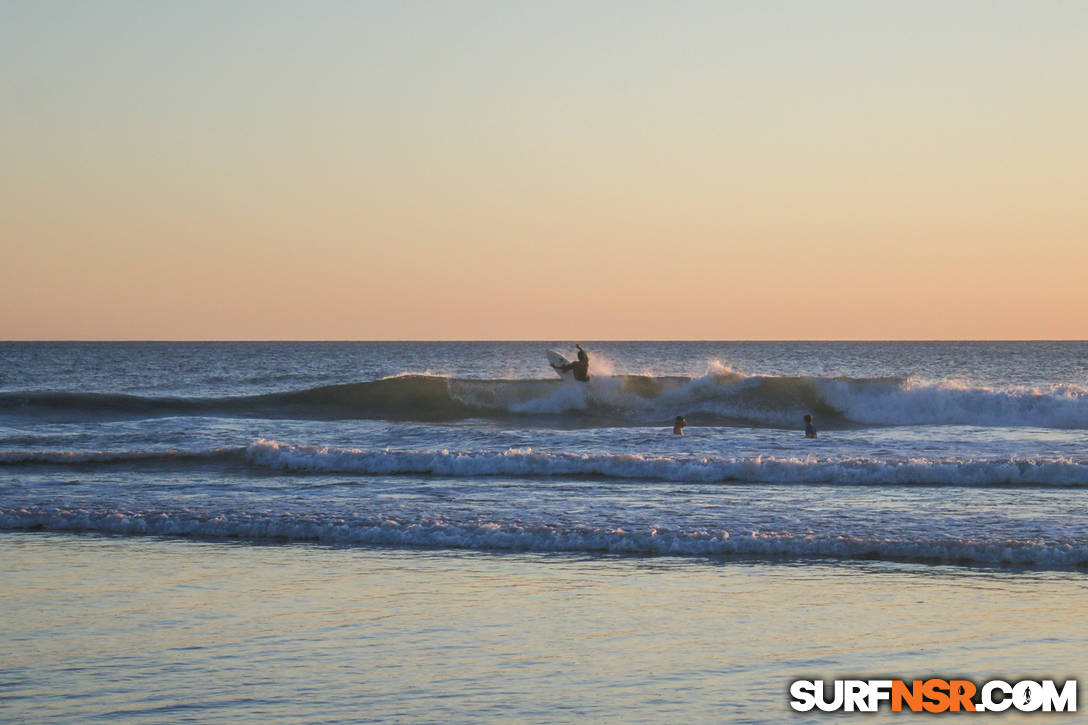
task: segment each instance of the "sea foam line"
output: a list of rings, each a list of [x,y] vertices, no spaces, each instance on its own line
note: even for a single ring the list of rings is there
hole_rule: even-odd
[[[240,513],[201,516],[165,511],[117,511],[74,508],[0,508],[0,529],[202,538],[271,541],[485,550],[708,557],[719,556],[744,556],[760,558],[830,558],[1006,566],[1042,569],[1088,568],[1088,545],[1078,542],[1006,539],[990,541],[948,538],[920,539],[785,534],[772,532],[733,532],[723,529],[684,529],[568,527],[483,521],[467,523],[428,519],[405,521],[384,517],[250,514]]]
[[[982,486],[1012,485],[1035,486],[1088,486],[1088,460],[1063,457],[947,458],[895,458],[808,456],[748,456],[744,457],[660,456],[629,453],[599,454],[535,451],[529,448],[494,451],[429,451],[371,450],[287,444],[261,438],[248,446],[159,450],[97,451],[0,451],[0,466],[160,465],[168,469],[235,462],[296,474],[409,475],[464,477],[597,477],[614,479],[701,483],[755,482],[760,483],[881,485],[910,484]]]
[[[609,478],[711,483],[734,482],[874,484],[1029,485],[1077,486],[1088,485],[1088,462],[1066,458],[926,459],[883,460],[871,458],[791,457],[756,456],[750,457],[675,457],[634,454],[601,454],[551,453],[522,449],[499,451],[375,451],[317,446],[297,446],[261,439],[248,446],[244,456],[253,464],[289,471],[375,475],[406,474],[446,476],[598,476]]]

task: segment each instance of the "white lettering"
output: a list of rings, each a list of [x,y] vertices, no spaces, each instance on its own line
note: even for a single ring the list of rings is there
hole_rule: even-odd
[[[1077,680],[1069,680],[1064,683],[1061,692],[1058,692],[1053,680],[1043,680],[1042,685],[1044,702],[1043,711],[1075,712],[1077,708]]]
[[[844,701],[845,707],[845,711],[849,712],[858,711],[864,712],[868,711],[867,704],[867,696],[868,686],[865,680],[846,680],[845,685]]]
[[[870,689],[868,697],[868,712],[874,712],[878,711],[881,701],[890,701],[892,685],[892,680],[869,680]]]
[[[1031,712],[1039,709],[1042,705],[1042,688],[1038,683],[1028,680],[1024,680],[1017,683],[1013,688],[1012,700],[1016,709],[1025,712]]]
[[[844,683],[840,680],[834,680],[833,689],[834,696],[829,702],[826,698],[826,688],[822,680],[817,680],[817,706],[821,711],[828,712],[832,712],[839,709],[843,706],[844,698]]]
[[[810,711],[816,704],[815,686],[813,681],[799,680],[792,683],[790,688],[790,692],[792,699],[790,705],[794,710],[804,712]]]
[[[999,712],[1007,710],[1012,704],[1011,695],[1013,690],[1009,683],[999,680],[993,680],[985,684],[981,691],[981,705],[976,708],[986,711],[992,711]],[[1002,698],[998,700],[993,699],[994,690],[1002,693]]]

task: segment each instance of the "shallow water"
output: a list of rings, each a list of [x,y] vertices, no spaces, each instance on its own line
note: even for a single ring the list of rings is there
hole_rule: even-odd
[[[818,677],[968,675],[976,679],[1074,677],[1088,666],[1083,614],[1088,608],[1088,577],[1061,573],[1016,573],[913,564],[737,561],[693,563],[686,559],[314,546],[263,546],[141,538],[9,533],[0,535],[4,617],[0,626],[4,720],[39,722],[225,722],[260,718],[268,721],[505,722],[827,722],[788,710],[788,682]],[[865,721],[924,722],[928,717],[884,712]],[[1072,722],[1076,716],[1051,714],[1046,722]],[[1009,713],[1002,723],[1028,718]]]

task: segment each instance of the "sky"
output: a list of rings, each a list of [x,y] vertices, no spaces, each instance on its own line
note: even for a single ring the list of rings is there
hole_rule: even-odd
[[[0,340],[156,340],[1065,339],[1088,339],[1088,2],[661,1],[198,1],[191,2],[0,0]]]

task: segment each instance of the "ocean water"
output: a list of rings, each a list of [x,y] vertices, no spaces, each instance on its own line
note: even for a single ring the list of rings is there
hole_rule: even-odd
[[[873,673],[920,676],[939,663],[962,675],[1071,675],[1088,663],[1078,613],[1088,604],[1088,342],[930,343],[666,343],[581,341],[592,357],[589,383],[562,379],[546,365],[546,349],[573,353],[573,342],[491,343],[0,343],[0,548],[6,616],[0,635],[0,719],[161,721],[242,719],[255,713],[279,721],[633,720],[770,721],[787,717],[787,682],[820,670],[833,677]],[[877,623],[884,608],[902,623],[943,621],[940,638],[920,628],[914,650],[905,631]],[[312,698],[284,695],[303,685],[301,663],[316,658],[341,674],[312,673]],[[593,650],[572,643],[597,640],[609,661],[592,667]],[[380,659],[335,650],[340,636]],[[815,610],[832,616],[813,629],[799,623]],[[813,414],[819,438],[802,437],[805,413]],[[683,437],[670,432],[677,414],[689,422]],[[200,687],[222,671],[214,696]],[[126,672],[144,685],[116,687]],[[143,640],[148,650],[116,649]]]

